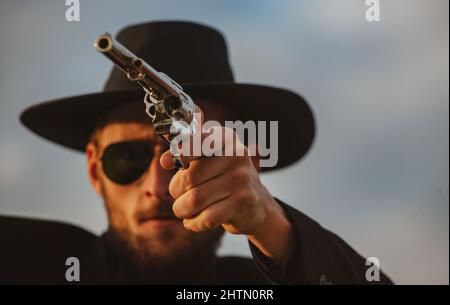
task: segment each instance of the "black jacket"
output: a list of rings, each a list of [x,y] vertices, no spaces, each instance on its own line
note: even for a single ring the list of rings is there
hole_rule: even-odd
[[[66,258],[77,257],[80,263],[80,284],[121,284],[136,283],[128,278],[120,258],[115,255],[108,240],[108,232],[98,237],[80,228],[62,223],[0,216],[0,284],[69,284],[66,280]],[[365,277],[367,268],[365,260],[341,239],[334,234],[324,229],[318,224],[297,210],[279,201],[295,228],[298,246],[290,259],[282,269],[272,266],[258,249],[249,243],[253,259],[237,257],[217,257],[202,277],[198,277],[193,283],[204,284],[391,284],[390,280],[381,272],[380,282],[368,282]]]

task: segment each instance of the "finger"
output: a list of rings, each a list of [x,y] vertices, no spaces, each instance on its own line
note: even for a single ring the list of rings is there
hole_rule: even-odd
[[[170,170],[175,168],[175,164],[173,160],[173,157],[170,151],[171,150],[168,150],[162,154],[160,158],[160,163],[161,167],[165,169]]]
[[[195,187],[191,188],[179,196],[175,201],[172,208],[175,216],[182,219],[189,218],[217,202],[229,196],[233,190],[233,187],[230,187],[230,180],[226,175],[222,175],[207,181]]]
[[[199,157],[224,156],[242,156],[249,155],[249,151],[242,143],[234,130],[229,128],[211,124],[207,126],[205,125],[202,133],[198,133],[190,137],[187,141],[183,141],[180,151],[180,158],[184,164],[188,164],[193,161],[199,159]],[[162,168],[171,169],[175,167],[175,166],[172,156],[168,154],[171,152],[167,152],[162,155],[160,160]]]
[[[194,232],[200,232],[214,229],[218,227],[231,221],[237,212],[235,207],[235,203],[229,198],[226,198],[212,205],[208,208],[202,211],[194,217],[185,219],[183,220],[183,224],[185,228]]]
[[[197,160],[191,161],[188,169],[179,171],[173,176],[169,185],[169,193],[176,199],[189,189],[197,186],[211,179],[213,179],[228,172],[242,164],[242,162],[249,162],[243,157],[236,157],[214,156],[216,157],[204,158]]]

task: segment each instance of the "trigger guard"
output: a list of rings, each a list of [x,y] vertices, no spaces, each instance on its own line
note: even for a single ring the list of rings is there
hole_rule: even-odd
[[[179,156],[172,156],[172,159],[177,169],[187,169],[189,166],[189,164],[185,164]]]

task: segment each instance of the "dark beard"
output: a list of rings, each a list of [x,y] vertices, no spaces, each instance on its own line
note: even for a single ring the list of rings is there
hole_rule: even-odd
[[[111,216],[111,211],[108,212],[110,226],[108,231],[105,235],[108,245],[117,258],[117,280],[122,283],[139,284],[209,284],[208,277],[215,262],[217,249],[220,245],[220,241],[224,231],[222,227],[210,231],[197,233],[190,232],[185,239],[177,240],[176,232],[168,230],[159,232],[159,235],[154,237],[159,242],[173,243],[173,248],[168,255],[160,254],[155,247],[155,241],[141,236],[134,236],[129,230],[115,228]],[[107,203],[110,199],[102,182],[101,184],[101,192],[104,199],[106,208],[109,209]],[[155,214],[169,214],[169,211],[151,210]],[[169,204],[160,206],[170,207]]]
[[[113,250],[118,255],[118,273],[119,280],[126,283],[139,284],[207,284],[215,261],[217,249],[224,231],[221,227],[212,231],[201,233],[191,233],[198,235],[193,237],[181,247],[172,251],[171,255],[162,255],[152,252],[146,239],[138,239],[135,243],[127,233],[110,228],[108,234],[108,241]],[[164,232],[160,239],[170,239],[173,232]]]

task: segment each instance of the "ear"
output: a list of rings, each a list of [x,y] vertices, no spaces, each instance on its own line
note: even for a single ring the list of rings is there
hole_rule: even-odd
[[[98,169],[98,152],[96,147],[93,143],[89,143],[86,147],[87,167],[88,175],[91,185],[96,193],[100,196],[101,196],[101,187],[99,174]]]

